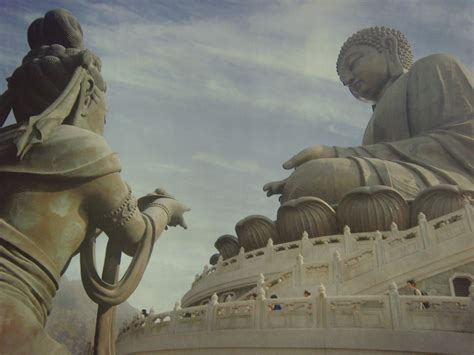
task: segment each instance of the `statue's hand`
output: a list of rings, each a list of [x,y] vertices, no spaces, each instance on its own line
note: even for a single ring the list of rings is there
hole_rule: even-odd
[[[316,159],[328,158],[332,158],[336,157],[335,148],[317,144],[303,150],[284,163],[283,166],[284,169],[290,169],[295,168],[308,161]]]
[[[172,198],[160,198],[157,202],[161,205],[165,206],[168,210],[171,215],[170,218],[169,226],[180,226],[187,230],[187,225],[184,219],[184,213],[191,210],[190,208],[178,201]]]
[[[267,194],[267,196],[271,196],[277,194],[282,194],[286,182],[286,178],[285,180],[269,182],[263,186],[263,192],[264,190]]]

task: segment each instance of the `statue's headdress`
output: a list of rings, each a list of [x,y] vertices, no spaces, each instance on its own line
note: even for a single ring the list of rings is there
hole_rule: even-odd
[[[30,26],[28,30],[28,40],[31,50],[23,59],[22,64],[8,79],[8,89],[0,98],[0,127],[4,122],[12,108],[16,119],[21,126],[18,130],[19,135],[15,142],[17,147],[17,154],[21,159],[33,144],[37,144],[46,140],[52,132],[68,118],[73,110],[81,90],[85,90],[83,81],[90,77],[94,84],[94,90],[91,95],[91,99],[97,102],[101,99],[106,89],[106,85],[100,73],[101,66],[100,59],[87,49],[83,49],[82,30],[76,18],[66,10],[62,9],[48,11],[44,18],[36,19]]]
[[[404,69],[408,70],[411,66],[413,62],[413,56],[410,44],[408,40],[404,34],[398,30],[386,27],[370,27],[359,31],[352,35],[343,45],[340,51],[337,62],[336,67],[338,75],[340,76],[342,61],[347,50],[354,45],[367,45],[376,49],[381,53],[383,48],[385,48],[384,40],[389,36],[393,36],[397,41],[398,56]]]

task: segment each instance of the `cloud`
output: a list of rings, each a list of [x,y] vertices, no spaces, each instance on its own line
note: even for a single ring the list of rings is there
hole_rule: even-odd
[[[210,153],[200,152],[193,155],[192,157],[192,161],[204,163],[220,168],[241,173],[254,173],[260,170],[259,164],[255,161],[249,160],[236,160],[232,161],[220,156]]]
[[[185,174],[190,172],[190,169],[185,167],[179,166],[175,164],[171,163],[160,163],[155,162],[147,164],[146,169],[152,172],[158,172],[161,174],[177,174],[175,173]]]
[[[281,163],[310,144],[358,145],[371,112],[370,106],[355,101],[340,83],[335,70],[335,64],[341,45],[352,33],[367,26],[387,25],[402,29],[411,40],[417,56],[443,51],[451,52],[473,67],[473,22],[471,1],[347,1],[246,1],[220,0],[198,1],[123,0],[111,1],[62,0],[46,2],[19,0],[0,7],[0,34],[3,39],[0,73],[8,77],[27,52],[26,25],[50,8],[63,6],[71,10],[79,19],[83,27],[86,45],[102,58],[103,74],[108,83],[109,115],[105,134],[113,149],[118,151],[124,170],[122,174],[138,197],[162,185],[194,209],[186,216],[190,230],[170,229],[159,240],[142,283],[131,299],[134,305],[145,308],[155,304],[157,311],[171,308],[175,300],[181,297],[214,250],[213,243],[220,234],[233,233],[235,222],[255,212],[274,218],[278,207],[277,199],[267,199],[261,189],[265,182],[285,178],[290,173],[281,169]],[[78,264],[75,260],[67,274],[79,277]],[[97,247],[101,254],[106,245]]]

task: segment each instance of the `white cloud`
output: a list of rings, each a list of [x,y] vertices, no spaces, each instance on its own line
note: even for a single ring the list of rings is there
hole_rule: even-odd
[[[332,140],[347,145],[359,142],[371,108],[354,100],[338,81],[335,64],[340,47],[347,37],[362,27],[385,24],[409,31],[408,37],[416,37],[415,48],[422,45],[425,52],[438,52],[438,31],[453,34],[451,44],[458,56],[472,48],[473,16],[457,2],[444,3],[431,1],[264,1],[232,2],[233,8],[225,12],[227,2],[165,1],[133,2],[133,6],[124,0],[105,2],[79,0],[72,2],[66,0],[57,2],[75,9],[84,31],[86,45],[101,57],[111,105],[106,134],[113,148],[118,150],[124,166],[123,174],[138,196],[162,185],[194,209],[186,216],[190,230],[169,229],[159,241],[143,281],[130,301],[140,307],[156,306],[156,310],[165,310],[188,289],[195,273],[200,272],[214,250],[213,243],[220,234],[233,233],[235,222],[255,212],[274,218],[278,205],[276,199],[267,199],[261,189],[265,182],[285,178],[289,174],[280,168],[282,162],[307,145],[318,143],[335,144]],[[44,5],[33,1],[28,10],[24,7],[0,9],[0,34],[4,40],[0,73],[9,76],[26,52],[26,26],[33,19],[43,15]],[[77,262],[67,272],[75,278],[79,275]],[[417,38],[421,28],[427,37]],[[99,254],[105,249],[101,244]]]
[[[192,160],[198,162],[205,163],[216,167],[221,168],[232,171],[237,171],[241,173],[254,173],[260,170],[259,164],[255,161],[249,160],[230,160],[212,153],[198,152],[192,156]]]

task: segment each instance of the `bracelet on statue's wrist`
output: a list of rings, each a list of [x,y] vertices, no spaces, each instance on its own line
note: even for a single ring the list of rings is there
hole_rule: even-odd
[[[171,219],[171,213],[168,208],[164,205],[158,202],[153,202],[149,204],[148,203],[147,208],[153,207],[157,207],[163,210],[167,216],[167,225],[170,223]]]

